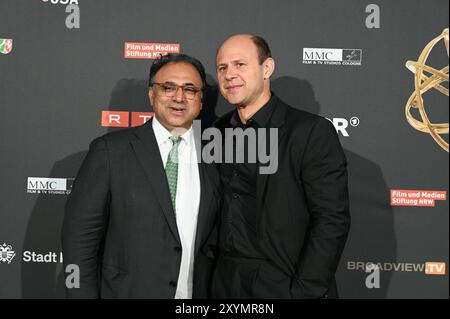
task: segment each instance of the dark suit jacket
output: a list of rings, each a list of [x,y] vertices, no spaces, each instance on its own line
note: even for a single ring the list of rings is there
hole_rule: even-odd
[[[275,110],[267,127],[278,128],[279,163],[277,172],[271,175],[258,175],[256,198],[259,212],[257,225],[259,248],[266,261],[253,268],[229,261],[218,262],[216,275],[224,278],[215,278],[214,283],[215,296],[226,297],[263,298],[310,298],[337,297],[334,275],[349,232],[350,220],[347,181],[346,159],[334,127],[329,121],[319,116],[295,109],[277,99]],[[227,127],[233,112],[227,114],[215,124],[218,128]]]
[[[68,289],[68,297],[77,298],[174,298],[181,260],[181,245],[171,201],[167,180],[156,139],[151,125],[152,120],[142,126],[108,134],[93,141],[88,154],[81,167],[74,183],[72,192],[67,202],[62,234],[64,265],[76,264],[80,267],[81,277],[81,287],[77,289]],[[219,184],[218,176],[213,167],[199,164],[201,195],[195,244],[193,290],[193,298],[206,298],[213,260],[206,255],[206,244],[215,223],[220,201],[217,188]]]

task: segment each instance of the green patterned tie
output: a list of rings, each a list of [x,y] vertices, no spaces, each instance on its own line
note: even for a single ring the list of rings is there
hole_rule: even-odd
[[[173,136],[169,138],[173,145],[168,157],[165,169],[172,201],[174,211],[175,213],[176,201],[177,184],[178,170],[178,147],[180,142],[182,138],[178,136],[179,137],[173,137]]]

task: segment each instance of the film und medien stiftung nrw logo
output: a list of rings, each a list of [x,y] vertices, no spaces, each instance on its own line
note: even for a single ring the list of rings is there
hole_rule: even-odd
[[[28,177],[27,184],[27,193],[34,194],[40,194],[61,195],[69,195],[72,189],[74,178],[52,178],[32,177]]]
[[[362,49],[345,49],[323,48],[303,48],[303,64],[318,65],[331,65],[354,66],[361,66],[362,62]]]
[[[0,262],[10,264],[12,260],[15,256],[16,255],[11,245],[7,245],[5,242],[3,245],[0,245]]]

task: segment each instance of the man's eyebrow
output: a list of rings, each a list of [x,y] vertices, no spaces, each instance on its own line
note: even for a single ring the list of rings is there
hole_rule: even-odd
[[[237,59],[230,62],[230,63],[234,64],[242,62],[246,62],[246,60],[244,59]],[[217,67],[221,66],[225,66],[229,63],[222,62],[224,63],[221,63],[217,64]]]
[[[186,82],[182,84],[181,85],[188,86],[197,86],[194,83],[190,82]],[[176,83],[171,81],[166,81],[162,83],[166,84],[175,85],[179,85],[179,84]]]

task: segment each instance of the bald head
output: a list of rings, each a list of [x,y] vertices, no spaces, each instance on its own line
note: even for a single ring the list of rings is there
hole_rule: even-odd
[[[259,63],[262,64],[267,59],[272,57],[271,51],[268,44],[262,37],[248,34],[238,34],[231,37],[224,41],[217,51],[217,56],[223,46],[230,46],[243,45],[249,47],[249,45],[253,45],[257,52]]]
[[[275,67],[275,62],[270,56],[270,52],[267,45],[263,39],[255,36],[244,34],[232,36],[222,44],[218,50],[216,58],[216,68],[219,85],[222,95],[232,104],[241,109],[246,109],[249,114],[253,112],[263,105],[269,100],[271,95],[270,88],[270,78],[274,71]],[[258,44],[263,43],[263,45]]]

